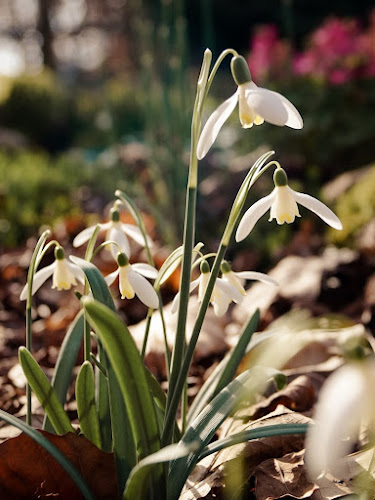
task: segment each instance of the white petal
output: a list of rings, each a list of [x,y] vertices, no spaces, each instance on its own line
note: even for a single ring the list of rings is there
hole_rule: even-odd
[[[135,263],[137,264],[132,264],[132,269],[138,273],[148,278],[155,279],[157,278],[158,273],[157,269],[156,269],[150,265],[145,263]]]
[[[178,292],[174,298],[172,303],[171,312],[173,315],[176,311],[177,312],[179,304],[180,296],[180,292]],[[200,280],[200,276],[199,278],[191,282],[189,286],[189,294],[193,292],[199,284]]]
[[[132,224],[121,224],[121,226],[124,232],[125,233],[129,236],[137,243],[142,246],[145,246],[145,243],[143,235],[141,231],[136,225]],[[152,240],[146,234],[148,246],[151,248],[153,244]]]
[[[235,302],[238,303],[242,302],[244,296],[241,294],[239,290],[232,285],[227,281],[226,281],[221,278],[217,278],[216,282],[215,283],[215,287],[216,287],[228,297]]]
[[[238,90],[232,96],[221,104],[211,115],[208,119],[202,131],[198,142],[197,151],[197,158],[200,160],[205,156],[211,147],[223,125],[235,108],[238,100]]]
[[[135,293],[142,302],[148,307],[156,310],[159,306],[159,298],[155,290],[151,284],[142,276],[131,269],[128,269],[128,279],[130,283],[133,288]]]
[[[78,265],[71,263],[67,261],[66,263],[68,268],[79,281],[83,284],[85,283],[85,274],[81,268]]]
[[[231,303],[231,299],[224,293],[219,292],[221,291],[216,290],[213,297],[212,304],[213,305],[215,314],[219,317],[223,316],[227,311],[230,303]]]
[[[247,101],[250,108],[251,108],[266,121],[272,124],[281,126],[285,125],[295,129],[301,129],[303,126],[303,121],[299,112],[291,102],[279,93],[261,88],[257,87],[255,88],[247,89]]]
[[[278,282],[266,274],[258,272],[250,271],[244,271],[240,272],[235,272],[235,275],[240,278],[250,280],[255,280],[274,285],[278,286]]]
[[[53,273],[55,266],[55,262],[53,262],[53,263],[46,267],[40,270],[34,275],[32,291],[33,296],[36,292],[42,285]],[[27,299],[28,289],[28,285],[26,284],[22,291],[20,296],[20,300],[25,300]]]
[[[294,191],[289,188],[293,195],[296,201],[303,206],[309,209],[320,217],[322,220],[335,229],[340,230],[342,229],[342,224],[338,217],[324,204],[320,201],[312,196]]]
[[[116,226],[112,226],[109,230],[107,236],[107,240],[113,241],[117,243],[118,247],[114,245],[111,245],[111,251],[115,259],[119,251],[125,253],[129,258],[131,252],[129,243],[128,239],[122,230],[121,225],[120,227]]]
[[[73,241],[73,245],[74,247],[78,247],[82,245],[86,242],[90,240],[91,237],[95,231],[97,225],[95,225],[87,228],[77,234]],[[104,224],[99,224],[101,230],[105,229]]]
[[[237,229],[235,238],[237,242],[242,241],[251,231],[255,225],[258,220],[262,217],[271,206],[275,197],[276,193],[276,187],[269,195],[259,200],[247,210],[243,216]]]
[[[119,273],[119,268],[117,268],[116,271],[113,272],[109,274],[104,278],[108,286],[112,285]]]
[[[317,478],[324,472],[338,473],[344,457],[351,451],[351,445],[357,436],[364,407],[364,401],[367,397],[365,378],[357,365],[346,365],[335,372],[329,377],[321,390],[315,414],[316,425],[309,427],[306,439],[306,448],[305,463],[312,478]]]

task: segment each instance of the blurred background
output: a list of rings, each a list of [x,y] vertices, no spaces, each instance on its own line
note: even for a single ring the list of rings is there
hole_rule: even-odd
[[[304,130],[296,131],[265,124],[250,131],[241,130],[235,112],[222,131],[214,148],[202,163],[197,240],[206,242],[206,251],[214,250],[232,200],[249,166],[265,150],[274,149],[294,188],[322,197],[342,218],[345,229],[341,233],[326,230],[314,216],[306,213],[295,225],[275,228],[264,219],[236,252],[246,252],[251,265],[265,268],[285,253],[312,254],[327,243],[375,248],[375,230],[372,223],[375,201],[374,139],[375,132],[375,12],[372,1],[266,0],[259,2],[203,0],[1,0],[0,5],[0,239],[3,252],[21,246],[44,225],[51,226],[69,241],[86,225],[105,218],[116,187],[133,196],[146,215],[154,238],[172,248],[181,242],[189,147],[190,120],[198,71],[204,49],[210,46],[216,58],[224,48],[233,47],[247,58],[255,83],[282,93],[294,103],[305,119]],[[229,74],[229,58],[220,70],[209,97],[207,114],[236,90]],[[249,203],[269,192],[273,184],[270,175],[259,181]]]

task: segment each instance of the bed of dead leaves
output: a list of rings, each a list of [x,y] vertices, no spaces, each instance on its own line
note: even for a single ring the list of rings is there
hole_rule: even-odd
[[[270,385],[265,395],[254,404],[241,406],[220,430],[220,437],[251,428],[280,423],[310,423],[313,408],[326,377],[343,362],[340,353],[340,330],[332,329],[332,325],[352,327],[371,339],[375,323],[375,262],[372,253],[327,247],[320,255],[298,255],[298,238],[293,244],[294,255],[285,256],[270,273],[280,284],[279,289],[259,283],[252,285],[243,305],[233,307],[225,318],[218,319],[210,311],[205,322],[190,375],[188,395],[191,399],[228,349],[236,343],[241,326],[257,307],[261,312],[261,331],[274,324],[310,334],[311,340],[306,347],[290,360],[284,368],[288,383],[281,391]],[[259,500],[288,499],[334,499],[351,492],[352,482],[350,461],[346,476],[338,479],[326,477],[324,485],[316,485],[308,478],[304,464],[304,436],[282,436],[262,439],[234,446],[202,460],[194,470],[181,495],[181,500],[242,498]],[[27,269],[35,241],[29,241],[27,248],[5,253],[0,257],[0,408],[20,418],[25,418],[25,382],[17,357],[17,348],[25,343],[24,304],[19,301],[19,295],[25,282]],[[0,424],[0,498],[5,500],[55,497],[65,499],[81,498],[80,494],[60,466],[55,463],[39,445],[9,426]],[[33,354],[48,376],[52,376],[59,349],[66,330],[79,309],[78,301],[72,292],[57,292],[47,283],[40,290],[35,298],[33,314]],[[100,451],[77,433],[66,436],[47,436],[78,468],[99,499],[117,498],[113,456]],[[146,363],[165,386],[164,347],[158,335],[158,315],[153,319]],[[117,300],[120,313],[129,324],[138,346],[142,343],[142,319],[147,311],[135,298],[131,303]],[[78,423],[73,383],[65,406],[73,423]],[[43,413],[37,401],[33,400],[33,425],[41,429]],[[164,293],[165,303],[173,297],[178,281],[176,275],[168,284]],[[174,318],[166,304],[165,309],[169,339],[172,344]],[[111,262],[103,257],[95,263],[106,273],[113,271]],[[166,256],[164,249],[157,249],[156,262],[159,267]],[[232,267],[247,260],[247,255],[238,255]],[[196,304],[193,296],[189,321],[193,321]],[[47,254],[44,265],[48,265],[53,257]],[[76,366],[83,360],[80,352]],[[245,359],[240,369],[247,368]]]

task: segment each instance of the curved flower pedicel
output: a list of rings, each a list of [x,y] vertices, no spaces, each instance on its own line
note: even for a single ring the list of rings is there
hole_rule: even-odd
[[[320,217],[326,223],[335,229],[342,230],[342,224],[338,217],[324,204],[312,196],[292,190],[288,185],[286,172],[280,167],[275,170],[274,177],[275,188],[269,195],[259,200],[246,211],[241,220],[236,233],[236,242],[242,241],[251,231],[259,219],[270,209],[270,216],[269,221],[276,219],[278,224],[289,223],[293,223],[296,217],[300,217],[297,203],[309,209]]]
[[[373,395],[373,390],[375,383],[375,360],[371,358],[353,361],[335,371],[326,381],[320,393],[314,417],[315,424],[309,428],[306,439],[306,449],[305,462],[311,478],[317,480],[327,472],[329,472],[338,477],[342,471],[342,467],[345,463],[345,456],[351,452],[352,446],[358,437],[361,422],[369,424],[374,428],[375,402]]]
[[[148,308],[157,309],[159,306],[159,299],[154,287],[144,278],[146,277],[154,279],[157,277],[157,270],[148,264],[140,263],[131,265],[125,253],[119,252],[116,259],[119,266],[117,270],[105,277],[108,286],[110,286],[115,280],[118,275],[119,279],[119,288],[122,298],[132,299],[136,295]]]
[[[211,115],[208,119],[201,133],[197,148],[197,158],[202,159],[207,153],[214,142],[220,130],[235,108],[238,102],[239,108],[239,118],[243,128],[249,128],[254,125],[260,125],[265,121],[272,124],[280,126],[288,126],[295,129],[301,129],[303,126],[303,121],[301,115],[291,102],[279,93],[258,87],[252,80],[248,66],[245,59],[241,56],[232,57],[231,65],[232,75],[238,87],[234,95],[221,104]]]
[[[145,246],[144,238],[139,228],[135,225],[122,223],[120,219],[120,213],[115,204],[110,211],[110,220],[106,223],[98,224],[100,227],[100,231],[106,231],[106,240],[115,242],[117,246],[111,244],[111,249],[114,257],[116,258],[116,255],[119,249],[129,257],[131,253],[128,237],[129,236],[141,246]],[[73,240],[73,246],[78,247],[90,240],[97,226],[95,225],[87,228],[80,232]],[[153,242],[148,238],[147,244],[151,247]]]
[[[83,271],[76,265],[66,260],[64,249],[60,246],[55,246],[55,261],[51,264],[35,273],[33,281],[32,292],[33,296],[37,291],[50,276],[52,276],[52,288],[56,288],[59,290],[65,289],[66,290],[77,285],[77,280],[84,284],[85,280]],[[26,300],[28,292],[28,285],[26,284],[21,293],[20,298],[22,300]]]

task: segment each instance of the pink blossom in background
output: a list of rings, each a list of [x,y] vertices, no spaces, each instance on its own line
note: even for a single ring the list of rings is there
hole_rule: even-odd
[[[359,78],[370,78],[375,76],[375,9],[370,14],[367,28],[362,28],[358,21],[351,19],[328,18],[309,37],[307,47],[304,51],[293,53],[289,42],[279,38],[278,30],[273,24],[259,27],[252,38],[248,63],[255,81],[276,80],[288,78],[290,74],[306,76],[336,85],[340,85]]]
[[[250,54],[248,60],[249,67],[252,75],[255,81],[260,82],[265,81],[272,78],[277,79],[283,77],[288,65],[290,59],[291,49],[288,43],[280,39],[277,28],[273,25],[265,25],[259,27],[253,37],[250,48]]]

